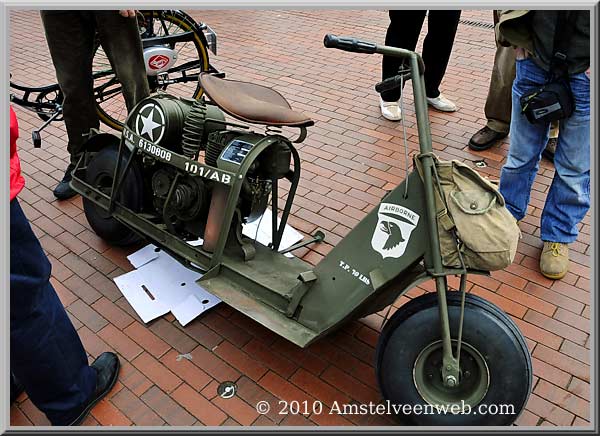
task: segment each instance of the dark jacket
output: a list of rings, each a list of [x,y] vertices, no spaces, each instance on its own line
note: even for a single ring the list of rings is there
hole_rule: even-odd
[[[513,10],[504,10],[500,12],[499,22],[496,27],[496,34],[500,45],[525,48],[532,56],[537,65],[547,71],[550,69],[550,61],[553,55],[555,29],[557,20],[557,14],[568,12],[572,14],[568,28],[567,61],[570,74],[580,73],[588,69],[590,65],[590,12],[586,10],[558,11],[554,10],[537,10],[533,11]]]

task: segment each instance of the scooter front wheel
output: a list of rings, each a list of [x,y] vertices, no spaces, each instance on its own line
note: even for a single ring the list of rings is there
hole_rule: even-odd
[[[454,387],[445,386],[442,379],[442,344],[440,336],[439,310],[436,293],[423,295],[410,301],[399,309],[386,324],[379,339],[376,355],[376,373],[380,389],[392,412],[402,421],[413,425],[452,426],[510,425],[515,421],[526,405],[532,386],[532,369],[531,358],[525,340],[515,324],[504,312],[489,302],[473,295],[467,294],[465,300],[459,379]],[[447,296],[448,310],[454,352],[460,319],[461,297],[460,292],[448,292]]]

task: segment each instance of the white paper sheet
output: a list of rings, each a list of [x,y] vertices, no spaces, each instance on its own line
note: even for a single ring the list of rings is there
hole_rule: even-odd
[[[141,285],[145,285],[149,292],[154,296],[153,290],[147,286],[139,270],[134,270],[130,272],[114,278],[116,284],[132,307],[140,317],[144,323],[148,322],[169,312],[170,308],[156,298],[152,299]]]
[[[185,325],[202,313],[218,304],[221,300],[203,289],[195,282],[203,275],[185,267],[165,252],[151,244],[129,255],[128,259],[136,269],[130,272],[115,278],[115,282],[127,300],[145,323],[150,321],[171,311],[181,324]],[[187,242],[195,246],[199,245],[204,241],[200,240]]]
[[[221,300],[209,293],[196,282],[202,275],[185,267],[165,252],[151,244],[129,255],[128,259],[136,269],[130,272],[115,278],[115,282],[127,300],[145,323],[146,323],[171,311],[183,327],[202,313],[218,304]],[[243,227],[243,234],[252,239],[256,238],[261,244],[268,245],[271,241],[271,211],[267,209],[262,218]],[[287,224],[282,237],[280,249],[285,249],[303,239],[303,235]],[[195,247],[203,243],[202,239],[187,242]],[[289,252],[286,256],[293,257]]]
[[[254,222],[243,225],[243,235],[255,240],[266,246],[272,242],[272,212],[268,207],[262,217],[254,221]],[[286,224],[280,243],[279,249],[282,250],[287,248],[302,240],[304,236],[288,224]],[[285,256],[289,257],[293,257],[292,253],[286,253]],[[278,216],[278,226],[281,221]]]
[[[191,321],[197,317],[199,313],[201,313],[211,308],[220,302],[220,300],[212,295],[207,293],[208,294],[202,301],[196,294],[191,294],[182,302],[170,310],[183,327]]]
[[[153,244],[151,244],[131,254],[127,258],[134,268],[139,268],[149,262],[157,258],[161,250]]]

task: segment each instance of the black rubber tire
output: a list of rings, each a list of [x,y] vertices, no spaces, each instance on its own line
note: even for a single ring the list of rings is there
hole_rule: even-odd
[[[454,426],[511,425],[525,408],[532,386],[532,368],[531,357],[524,338],[513,321],[501,310],[491,303],[475,295],[467,294],[465,302],[463,341],[476,349],[484,359],[489,371],[489,385],[484,397],[472,410],[472,414],[396,414],[400,421],[413,425]],[[376,351],[376,375],[383,398],[392,404],[407,405],[427,404],[417,389],[413,376],[414,364],[421,351],[431,344],[441,339],[437,295],[430,293],[413,299],[398,310],[386,324],[379,339]],[[447,295],[451,333],[452,338],[456,340],[460,313],[461,293],[450,291]],[[476,409],[481,405],[513,405],[512,414],[488,414]]]
[[[90,225],[97,235],[112,245],[124,246],[133,244],[143,239],[138,234],[117,220],[90,200],[83,197],[83,206],[86,217]],[[86,182],[95,187],[111,185],[118,156],[118,147],[110,145],[102,149],[91,158],[86,171]],[[144,194],[143,173],[139,163],[134,159],[122,183],[122,187],[116,200],[121,204],[134,212],[142,211]],[[129,150],[121,155],[121,175],[127,161]]]

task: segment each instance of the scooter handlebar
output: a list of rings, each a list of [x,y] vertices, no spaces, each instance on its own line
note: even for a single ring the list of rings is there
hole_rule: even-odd
[[[419,75],[423,73],[425,68],[422,57],[413,52],[405,49],[382,45],[380,46],[374,43],[365,41],[350,37],[341,37],[331,34],[326,34],[324,38],[324,46],[327,48],[334,48],[351,52],[372,54],[374,53],[407,59],[413,56],[416,56],[419,70]]]
[[[411,73],[405,73],[391,77],[380,82],[375,85],[376,92],[380,93],[394,89],[400,87],[402,83],[407,83],[405,82],[411,79]]]
[[[375,53],[377,49],[377,45],[373,43],[359,40],[355,38],[345,37],[339,37],[335,35],[331,34],[326,34],[324,38],[324,46],[327,48],[334,48],[346,51],[358,53],[365,53],[370,54]]]

